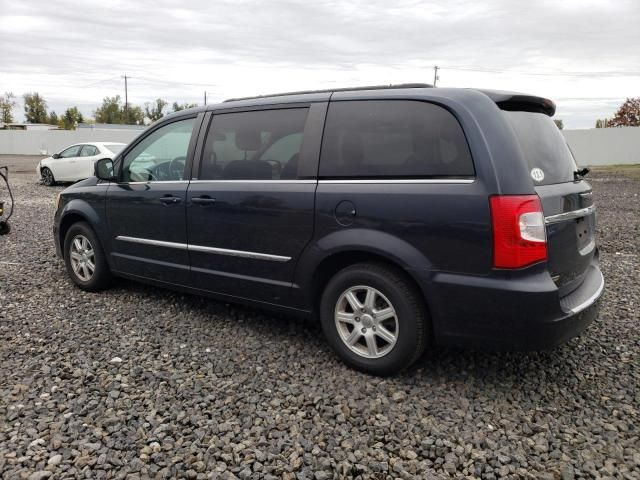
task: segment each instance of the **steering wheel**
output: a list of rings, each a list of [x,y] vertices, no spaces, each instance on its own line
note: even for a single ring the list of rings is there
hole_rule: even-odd
[[[179,156],[171,160],[168,167],[168,173],[171,179],[177,179],[181,180],[184,170],[186,160],[186,156]]]

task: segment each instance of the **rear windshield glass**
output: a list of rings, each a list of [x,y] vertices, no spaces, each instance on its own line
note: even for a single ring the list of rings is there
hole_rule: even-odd
[[[545,114],[519,111],[503,111],[504,115],[507,117],[515,131],[519,144],[528,163],[531,177],[535,185],[547,185],[574,181],[574,172],[577,168],[572,154],[563,136],[551,118]]]
[[[112,152],[117,154],[118,153],[127,145],[121,144],[105,144],[104,146]]]

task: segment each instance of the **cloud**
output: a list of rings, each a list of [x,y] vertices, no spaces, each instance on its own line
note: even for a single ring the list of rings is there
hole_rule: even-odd
[[[131,75],[131,101],[140,104],[158,97],[182,101],[198,101],[206,89],[214,99],[286,90],[403,81],[432,81],[432,65],[441,65],[441,84],[448,86],[478,86],[529,91],[550,97],[624,97],[638,94],[640,59],[636,52],[640,39],[640,4],[633,0],[576,0],[527,2],[510,0],[478,1],[460,0],[438,1],[299,1],[287,0],[193,1],[181,4],[169,0],[84,2],[75,0],[29,2],[0,0],[0,87],[18,94],[35,89],[43,94],[52,105],[80,105],[88,115],[104,96],[123,93],[121,74]],[[581,105],[595,118],[611,113],[609,104],[585,100]],[[576,115],[572,104],[565,126],[588,126],[586,117]],[[615,72],[619,75],[562,76],[562,72]],[[558,115],[563,115],[563,103],[559,101]]]

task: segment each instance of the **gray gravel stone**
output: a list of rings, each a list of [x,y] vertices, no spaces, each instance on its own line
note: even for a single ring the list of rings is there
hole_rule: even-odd
[[[581,337],[551,351],[527,353],[492,353],[433,348],[409,371],[392,378],[377,379],[349,370],[329,351],[318,325],[121,280],[110,290],[97,295],[74,289],[52,247],[51,228],[55,194],[63,188],[37,186],[30,176],[12,176],[17,202],[12,235],[0,238],[0,478],[238,478],[243,479],[418,478],[537,478],[640,477],[640,327],[640,256],[640,179],[597,170],[592,177],[598,212],[601,265],[607,281],[599,318]]]

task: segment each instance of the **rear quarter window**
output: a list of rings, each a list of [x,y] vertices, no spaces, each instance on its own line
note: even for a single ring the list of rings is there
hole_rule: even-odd
[[[319,170],[320,178],[415,178],[468,177],[474,175],[474,166],[462,127],[451,113],[442,107],[425,102],[405,100],[381,100],[377,101],[339,101],[331,103],[328,111]]]
[[[543,113],[539,113],[520,111],[502,111],[515,132],[518,143],[527,162],[532,180],[535,185],[547,185],[574,181],[574,172],[578,169],[573,156],[563,136],[551,118]]]

